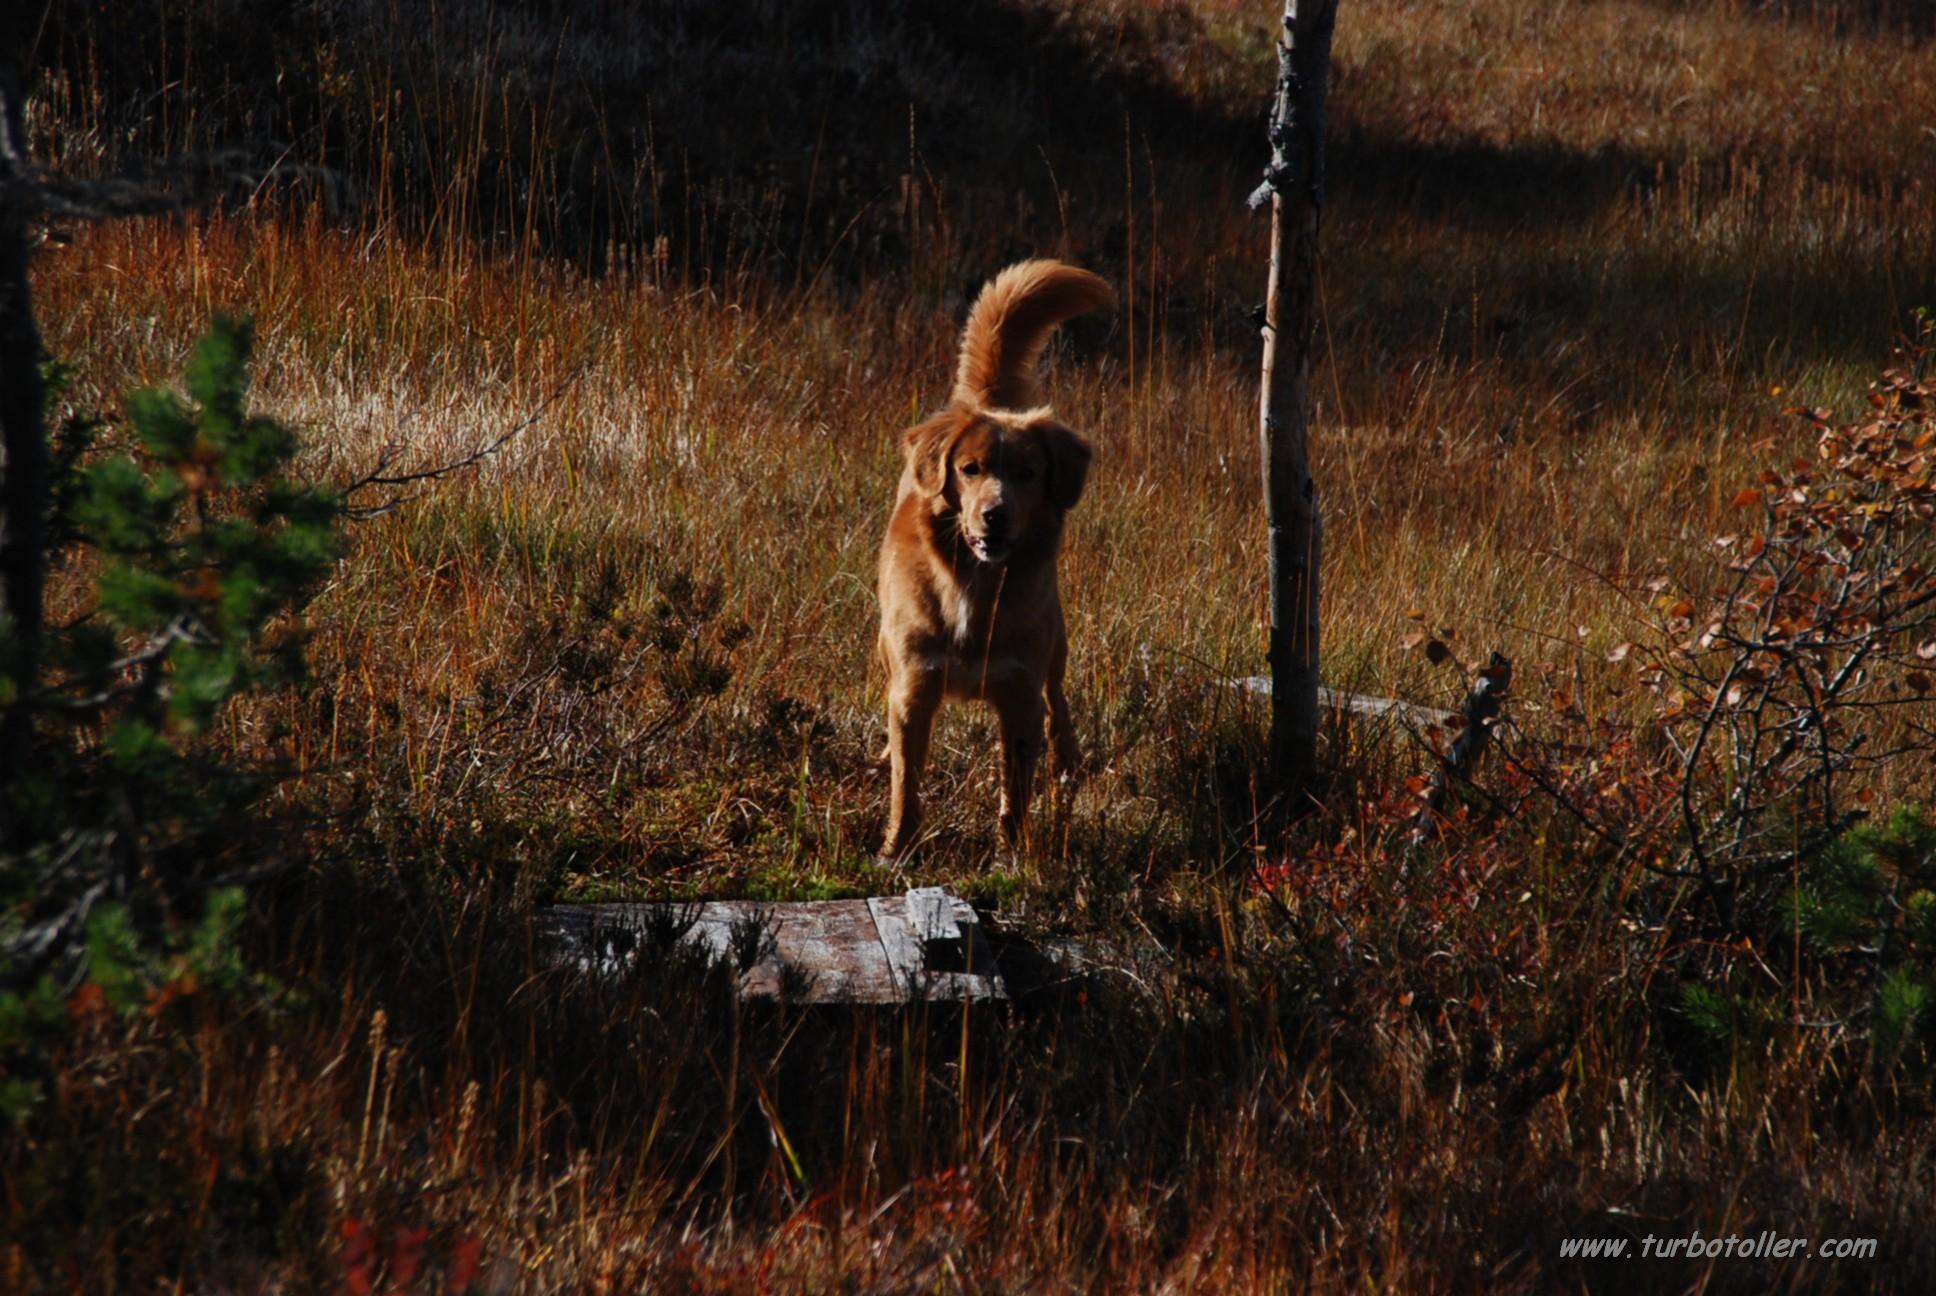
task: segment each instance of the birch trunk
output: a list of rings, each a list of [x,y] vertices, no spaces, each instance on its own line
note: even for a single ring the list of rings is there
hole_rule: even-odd
[[[1316,303],[1317,242],[1323,197],[1323,137],[1331,41],[1338,0],[1286,0],[1279,50],[1279,71],[1271,125],[1272,161],[1251,204],[1271,203],[1272,233],[1263,335],[1260,436],[1269,532],[1270,625],[1269,659],[1273,683],[1271,759],[1275,787],[1291,796],[1310,787],[1315,763],[1319,677],[1319,598],[1323,520],[1316,487],[1309,470],[1310,378]]]

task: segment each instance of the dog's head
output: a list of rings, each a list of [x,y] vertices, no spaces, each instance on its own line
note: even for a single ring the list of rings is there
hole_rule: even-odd
[[[1080,498],[1092,455],[1088,442],[1044,409],[1019,412],[954,408],[906,432],[903,444],[914,488],[927,498],[930,512],[944,530],[951,525],[977,561],[993,565],[1052,552],[1060,535],[1062,517]]]

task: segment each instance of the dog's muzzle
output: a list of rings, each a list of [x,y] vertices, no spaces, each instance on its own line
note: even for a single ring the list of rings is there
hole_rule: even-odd
[[[1010,546],[1005,542],[998,543],[986,538],[971,535],[967,537],[970,550],[978,560],[990,564],[1002,564],[1010,555]]]
[[[963,532],[973,553],[981,561],[993,564],[1001,563],[1011,554],[1013,538],[1008,529],[1010,514],[1006,506],[998,505],[985,511],[981,516],[981,535],[964,526]]]

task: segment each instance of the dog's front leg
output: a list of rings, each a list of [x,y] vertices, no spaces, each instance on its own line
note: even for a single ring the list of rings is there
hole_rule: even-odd
[[[1025,825],[1034,772],[1044,745],[1044,709],[1041,693],[1033,688],[1023,687],[1005,691],[994,698],[1000,722],[1004,772],[1000,812],[1000,826],[1004,838],[1010,846],[1019,845]]]
[[[938,673],[915,666],[890,681],[887,712],[888,734],[888,758],[891,774],[889,819],[880,856],[887,861],[898,860],[912,844],[921,822],[920,787],[936,712],[941,700],[941,682]]]

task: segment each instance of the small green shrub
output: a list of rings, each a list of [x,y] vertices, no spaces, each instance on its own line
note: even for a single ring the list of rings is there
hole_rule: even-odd
[[[340,554],[342,505],[332,493],[296,481],[289,472],[298,441],[288,427],[247,411],[251,325],[220,317],[191,353],[183,396],[161,388],[136,392],[126,400],[125,424],[131,443],[118,453],[100,452],[114,426],[94,417],[69,417],[56,437],[47,566],[90,573],[95,602],[84,614],[48,631],[42,678],[5,680],[4,693],[32,707],[35,762],[0,793],[13,839],[0,861],[0,986],[27,997],[0,1010],[27,1022],[44,973],[67,990],[91,978],[120,1006],[138,1002],[150,987],[188,975],[230,987],[247,979],[234,950],[243,901],[238,889],[211,886],[226,844],[239,844],[259,781],[211,757],[198,741],[228,702],[243,693],[288,683],[303,673],[299,612]],[[67,370],[49,366],[51,400],[70,385]],[[0,1053],[22,1042],[15,1030],[0,1039]]]

